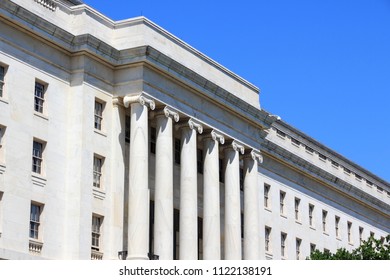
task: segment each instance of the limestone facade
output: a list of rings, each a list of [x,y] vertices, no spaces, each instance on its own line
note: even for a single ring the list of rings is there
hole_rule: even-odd
[[[115,22],[79,1],[30,0],[0,1],[0,251],[0,259],[295,259],[305,259],[313,248],[335,251],[338,247],[355,248],[370,235],[381,237],[390,233],[390,184],[260,108],[259,89],[143,17]]]

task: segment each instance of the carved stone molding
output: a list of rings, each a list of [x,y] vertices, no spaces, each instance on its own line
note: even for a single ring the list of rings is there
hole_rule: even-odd
[[[143,93],[139,93],[141,94],[127,95],[123,98],[123,103],[126,108],[128,108],[130,104],[139,102],[140,104],[148,107],[152,110],[156,109],[155,108],[155,103],[153,99],[149,98],[150,97]]]
[[[50,0],[33,0],[36,2],[47,8],[52,11],[55,11],[57,7],[56,3],[54,1]]]
[[[262,156],[260,151],[258,150],[253,149],[254,150],[251,150],[249,154],[248,152],[245,156],[254,160],[255,161],[257,161],[259,165],[260,164],[263,163],[263,156]]]
[[[225,146],[225,149],[233,149],[234,151],[238,151],[239,153],[244,154],[245,150],[245,148],[243,144],[235,140],[232,140],[227,143],[229,144]]]
[[[199,134],[202,134],[203,132],[203,126],[199,123],[193,119],[189,119],[188,122],[190,128],[193,129],[197,130]]]

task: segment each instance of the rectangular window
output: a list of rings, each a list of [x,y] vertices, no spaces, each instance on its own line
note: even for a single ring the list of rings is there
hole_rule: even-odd
[[[224,178],[225,180],[224,174],[223,159],[219,158],[219,181],[220,183],[224,183]]]
[[[284,214],[284,206],[286,193],[282,191],[280,191],[280,213],[283,214]]]
[[[4,137],[6,128],[0,125],[0,162],[2,158],[2,149],[4,145]]]
[[[319,153],[319,158],[324,161],[328,160],[326,159],[328,158],[324,155]]]
[[[31,203],[30,212],[30,230],[29,237],[33,239],[39,239],[40,235],[39,236],[40,218],[41,214],[42,206],[34,203]]]
[[[295,218],[298,222],[300,219],[300,210],[299,212],[300,204],[300,200],[299,198],[295,198],[295,204],[294,202],[295,206],[294,204],[295,210]]]
[[[36,82],[35,81],[35,85],[34,104],[34,109],[36,112],[43,113],[44,109],[44,104],[45,98],[44,100],[45,87],[42,83]]]
[[[125,141],[126,143],[130,143],[130,138],[131,124],[131,120],[129,115],[126,115],[125,118]]]
[[[314,149],[310,148],[312,147],[306,146],[305,147],[306,152],[310,153],[310,154],[314,153]]]
[[[43,154],[44,144],[40,142],[36,141],[33,141],[32,161],[32,172],[40,174],[42,174],[42,170]]]
[[[278,128],[276,131],[277,135],[283,138],[287,137],[286,136],[286,134],[280,130]]]
[[[322,212],[322,222],[323,232],[326,232],[327,230],[327,216],[328,212],[324,210]]]
[[[201,174],[203,174],[203,150],[201,149],[197,149],[197,172]]]
[[[339,239],[340,235],[340,231],[339,227],[340,217],[336,216],[335,219],[335,229],[336,237],[338,237]]]
[[[297,146],[301,145],[300,144],[300,142],[294,138],[291,138],[291,142]]]
[[[314,214],[314,205],[310,204],[309,205],[309,225],[312,226],[314,225],[313,212]]]
[[[181,140],[177,138],[175,138],[174,151],[175,149],[175,162],[176,164],[180,164],[181,152]]]
[[[266,226],[265,229],[265,250],[266,252],[270,252],[271,250],[271,242],[270,238],[271,232],[271,228]]]
[[[300,250],[301,246],[302,240],[298,238],[296,238],[296,259],[299,260],[301,256],[301,248]]]
[[[100,130],[102,130],[102,126],[103,116],[104,105],[103,103],[96,100],[95,99],[94,117],[94,125],[95,129]]]
[[[339,166],[340,165],[336,162],[332,160],[331,163],[333,167],[338,168]]]
[[[374,232],[370,232],[370,237],[374,238],[375,237],[375,233]]]
[[[93,215],[92,218],[92,232],[91,249],[95,251],[99,251],[101,250],[100,245],[101,227],[103,218],[99,216]]]
[[[5,68],[2,66],[0,66],[0,97],[3,97],[4,79],[5,75]]]
[[[310,253],[313,253],[316,249],[316,244],[311,243],[310,246]]]
[[[361,246],[363,242],[364,241],[363,237],[364,229],[363,227],[359,227],[359,241]]]
[[[95,155],[93,161],[93,186],[97,188],[101,188],[101,180],[102,174],[103,158],[100,157]]]
[[[270,199],[269,195],[270,189],[271,186],[267,184],[264,184],[264,206],[265,208],[269,208],[270,204]]]
[[[151,127],[150,130],[150,153],[152,154],[156,154],[156,129],[155,127]]]
[[[286,246],[287,234],[285,233],[281,233],[281,256],[284,257],[286,256]]]
[[[352,243],[352,224],[351,222],[347,222],[347,226],[348,242],[351,243]]]
[[[244,191],[244,172],[243,168],[240,168],[239,171],[240,186],[240,190],[243,191]]]

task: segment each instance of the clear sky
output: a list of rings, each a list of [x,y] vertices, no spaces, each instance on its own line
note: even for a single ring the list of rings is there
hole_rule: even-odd
[[[138,1],[128,0],[84,0],[84,2],[114,20],[119,20],[143,15],[182,40],[255,85],[261,89],[260,100],[262,108],[281,117],[285,121],[325,145],[386,180],[390,181],[390,0],[328,0],[324,1],[302,0],[273,0],[209,1],[145,0]]]

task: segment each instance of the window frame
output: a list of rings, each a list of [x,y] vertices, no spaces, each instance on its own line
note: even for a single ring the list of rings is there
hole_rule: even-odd
[[[281,235],[281,256],[282,258],[286,258],[287,257],[286,250],[287,244],[286,246],[287,240],[287,233],[282,232]]]
[[[308,214],[309,220],[309,225],[310,227],[314,227],[314,210],[315,206],[314,205],[309,203],[309,210]]]
[[[265,252],[271,253],[272,252],[271,241],[271,235],[272,229],[271,227],[265,226],[265,239],[264,237],[265,245]]]
[[[101,244],[102,226],[104,217],[102,216],[94,214],[92,215],[91,232],[91,250],[97,252],[101,252],[102,248]]]
[[[327,221],[328,211],[324,210],[322,210],[322,228],[324,233],[328,232],[327,231]]]
[[[270,205],[270,199],[269,195],[271,187],[271,185],[264,183],[264,207],[268,209],[271,207],[269,207]]]
[[[41,235],[42,235],[40,231],[41,223],[41,217],[43,209],[43,205],[39,203],[34,202],[30,202],[30,216],[29,221],[30,219],[29,228],[29,238],[35,240],[41,240]],[[33,211],[34,209],[39,211]]]
[[[300,205],[301,199],[300,199],[296,197],[295,196],[294,203],[295,219],[296,221],[300,221]]]
[[[34,173],[43,175],[44,153],[46,143],[37,139],[34,139],[33,141],[32,154],[32,172]],[[40,150],[38,150],[36,149],[37,145],[39,147],[40,145]]]
[[[7,70],[7,67],[1,64],[0,65],[0,98],[4,98],[4,94],[5,78]]]
[[[93,187],[98,189],[102,189],[102,181],[103,173],[104,157],[100,156],[101,155],[94,154],[93,161]],[[101,165],[97,165],[98,162]]]
[[[301,256],[301,249],[302,239],[298,238],[296,238],[296,260],[299,260]]]
[[[340,238],[340,218],[339,216],[335,216],[335,232],[336,238]]]
[[[280,191],[280,213],[281,215],[285,215],[285,204],[286,192],[282,191]]]
[[[105,102],[95,98],[94,109],[94,129],[99,131],[103,131],[103,117],[105,106]]]
[[[35,80],[34,93],[34,112],[41,114],[45,114],[45,108],[46,104],[45,95],[47,90],[48,84],[38,80]]]

